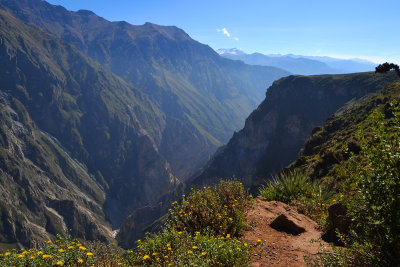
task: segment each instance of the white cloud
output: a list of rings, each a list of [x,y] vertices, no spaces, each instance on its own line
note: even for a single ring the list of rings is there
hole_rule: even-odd
[[[238,37],[234,37],[235,42],[236,41],[239,41],[239,38]]]
[[[221,32],[228,37],[230,37],[230,34],[226,28],[221,28],[223,29],[217,29],[218,32]]]

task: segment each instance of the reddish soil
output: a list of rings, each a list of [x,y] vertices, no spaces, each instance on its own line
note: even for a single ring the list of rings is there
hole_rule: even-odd
[[[295,209],[281,202],[273,201],[268,202],[260,197],[256,198],[254,206],[247,212],[247,217],[248,229],[245,231],[243,239],[253,244],[259,243],[252,248],[252,266],[305,266],[304,256],[313,257],[318,251],[329,250],[329,245],[325,242],[321,240],[321,236],[322,232],[318,229],[318,224],[306,216],[298,213]],[[270,225],[280,214],[284,215],[297,226],[304,228],[304,232],[300,234],[296,235],[289,234],[285,232],[275,230]],[[261,240],[261,243],[256,241]]]

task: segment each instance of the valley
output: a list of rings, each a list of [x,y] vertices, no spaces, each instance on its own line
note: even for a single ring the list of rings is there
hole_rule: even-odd
[[[398,159],[399,74],[397,64],[378,65],[367,60],[287,54],[245,53],[239,48],[214,50],[210,45],[197,41],[181,28],[147,22],[141,25],[109,20],[89,10],[72,11],[42,0],[0,0],[0,266],[138,266],[263,266],[291,264],[303,266],[309,261],[325,266],[338,266],[359,261],[366,265],[375,261],[386,267],[398,263],[399,182]],[[274,220],[282,216],[301,226],[306,234],[282,231],[272,225]],[[324,245],[324,251],[314,244],[303,251],[300,247],[314,239]],[[235,42],[240,40],[224,28],[216,31]],[[342,225],[331,211],[341,205]],[[365,218],[365,224],[357,224],[356,219]],[[381,243],[384,235],[391,242]],[[357,231],[365,235],[364,239],[357,235]],[[264,234],[263,229],[267,229],[270,237]]]

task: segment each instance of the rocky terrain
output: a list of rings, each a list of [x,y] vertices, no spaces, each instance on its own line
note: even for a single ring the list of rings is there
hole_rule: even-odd
[[[221,147],[200,172],[192,177],[192,186],[214,183],[220,178],[225,178],[235,176],[243,180],[246,186],[256,189],[273,175],[292,161],[296,159],[314,127],[323,124],[326,119],[349,101],[353,101],[378,90],[396,79],[395,74],[377,75],[373,73],[361,73],[357,74],[309,76],[291,76],[278,80],[268,89],[265,100],[250,115],[247,119],[243,129],[235,133],[226,146]]]

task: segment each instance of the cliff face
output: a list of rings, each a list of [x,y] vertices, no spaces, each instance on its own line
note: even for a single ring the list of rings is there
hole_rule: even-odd
[[[274,80],[290,74],[278,68],[247,65],[241,62],[222,58],[209,47],[192,40],[183,30],[170,26],[161,26],[149,23],[139,26],[129,24],[125,22],[110,22],[89,11],[70,12],[59,6],[54,6],[39,0],[1,0],[0,3],[23,21],[37,26],[56,37],[73,45],[81,51],[146,94],[157,107],[163,120],[159,131],[149,132],[161,154],[167,159],[175,175],[183,180],[194,170],[201,166],[220,144],[227,142],[232,132],[242,127],[245,119],[261,100],[266,89]]]
[[[350,100],[355,100],[380,89],[397,78],[393,74],[379,75],[372,73],[361,73],[345,75],[300,76],[292,76],[278,80],[268,89],[265,100],[258,107],[248,118],[243,129],[233,135],[228,144],[220,149],[201,172],[193,177],[192,184],[196,185],[212,183],[221,178],[236,176],[245,182],[246,186],[255,188],[275,173],[295,159],[315,126],[320,125],[332,114]]]
[[[177,181],[164,157],[160,154],[151,133],[160,129],[161,120],[158,110],[145,95],[80,52],[72,46],[25,24],[4,10],[0,8],[0,92],[3,97],[2,116],[4,120],[1,130],[2,146],[1,178],[4,184],[0,191],[3,196],[2,218],[5,236],[1,242],[28,244],[34,240],[36,235],[42,239],[68,229],[73,229],[71,234],[90,239],[110,239],[110,225],[106,224],[106,219],[116,226],[136,208],[157,203],[160,196],[175,188]]]
[[[0,96],[0,232],[0,243],[6,243],[11,244],[15,247],[24,246],[36,247],[58,234],[64,234],[68,231],[72,235],[88,239],[98,239],[104,241],[110,241],[112,237],[111,225],[106,222],[102,208],[105,198],[105,192],[103,187],[97,183],[80,162],[70,157],[68,153],[59,146],[56,139],[48,134],[40,131],[30,117],[28,113],[20,102],[1,91]]]

